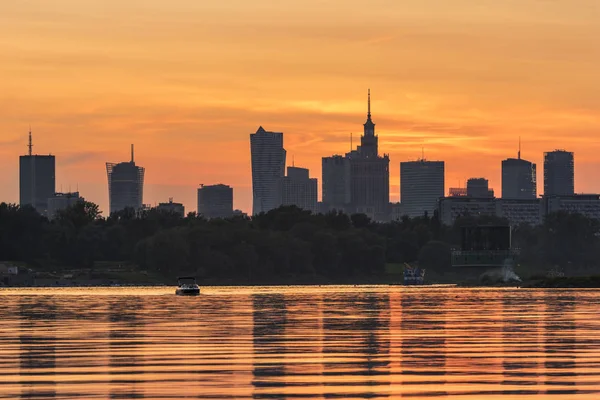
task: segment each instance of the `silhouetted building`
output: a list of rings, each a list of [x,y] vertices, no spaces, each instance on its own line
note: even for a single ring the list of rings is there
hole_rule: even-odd
[[[126,208],[132,208],[136,210],[142,209],[143,201],[143,190],[145,169],[136,165],[134,161],[134,148],[132,143],[131,148],[131,161],[118,163],[106,163],[109,192],[109,206],[111,214]]]
[[[346,155],[350,162],[350,168],[351,212],[364,213],[376,221],[386,221],[390,219],[389,200],[389,156],[385,153],[383,157],[378,155],[378,137],[375,133],[375,124],[371,121],[370,100],[370,90],[368,96],[368,108],[367,119],[364,125],[364,132],[361,138],[361,145]]]
[[[544,154],[544,196],[567,195],[574,195],[574,153],[563,150],[555,150]]]
[[[589,218],[592,218],[600,220],[600,194],[573,194],[575,195],[552,196],[543,195],[542,202],[543,212],[545,216],[551,213],[560,212],[574,213],[581,214]]]
[[[488,180],[484,178],[469,178],[466,186],[467,192],[467,196],[477,198],[494,198],[494,193],[493,189],[489,189]]]
[[[318,184],[316,178],[310,178],[308,169],[296,167],[287,167],[287,176],[283,178],[282,205],[294,205],[305,210],[309,210],[313,213],[317,213],[317,188]]]
[[[176,214],[183,218],[184,216],[185,218],[185,208],[183,204],[179,203],[175,203],[172,198],[169,198],[169,201],[166,203],[161,203],[157,206],[157,210]]]
[[[441,222],[447,225],[452,225],[457,218],[463,216],[471,216],[475,217],[486,216],[496,216],[496,205],[493,197],[473,197],[467,196],[465,197],[444,197],[439,200],[439,217]]]
[[[422,216],[426,213],[431,217],[436,209],[440,198],[444,197],[445,191],[444,171],[444,161],[427,161],[423,159],[417,161],[403,162],[400,163],[400,188],[401,194],[402,212],[412,218]]]
[[[48,199],[54,195],[55,191],[55,157],[52,155],[36,155],[32,154],[32,146],[31,132],[29,132],[29,151],[28,155],[20,156],[19,168],[20,182],[19,188],[20,194],[20,206],[31,205],[42,215],[47,215],[48,209]]]
[[[221,184],[215,185],[202,185],[198,190],[198,214],[203,216],[208,219],[215,218],[228,218],[232,217],[234,213],[233,206],[233,188],[227,185]]]
[[[536,164],[530,162],[522,159],[519,150],[517,159],[511,158],[502,161],[502,198],[509,199],[535,199],[537,196]]]
[[[390,208],[391,220],[394,221],[399,221],[406,215],[403,210],[403,206],[402,203],[398,202],[399,203],[390,203]],[[437,202],[436,205],[437,207]]]
[[[268,211],[279,207],[282,203],[282,179],[285,173],[286,150],[283,147],[283,133],[279,132],[269,132],[264,130],[262,126],[253,134],[250,135],[252,177],[253,201],[253,215]]]
[[[322,203],[323,211],[336,210],[346,210],[351,202],[350,160],[342,155],[334,155],[334,156],[322,158]]]
[[[465,187],[460,187],[458,188],[449,188],[449,197],[466,197],[467,195],[467,188]]]
[[[62,193],[58,192],[48,199],[48,218],[52,220],[57,216],[58,211],[63,210],[73,205],[79,201],[84,199],[80,197],[79,192],[72,192]]]
[[[522,224],[526,224],[534,226],[541,224],[543,219],[543,212],[539,198],[527,199],[509,199],[503,198],[501,199],[495,199],[496,209],[496,216],[506,218],[509,222],[511,226],[517,226]]]

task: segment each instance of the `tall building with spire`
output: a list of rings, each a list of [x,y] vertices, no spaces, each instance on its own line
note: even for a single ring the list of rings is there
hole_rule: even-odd
[[[267,212],[282,205],[282,181],[285,174],[286,151],[283,147],[283,133],[266,131],[261,125],[256,132],[250,135],[251,160],[252,178],[253,204],[253,216],[262,212]]]
[[[41,155],[33,154],[32,134],[30,128],[29,133],[28,155],[20,156],[19,165],[19,184],[20,206],[30,205],[34,207],[40,214],[48,216],[48,199],[54,196],[55,190],[55,156],[51,155]]]
[[[143,204],[143,190],[145,169],[136,165],[134,159],[134,146],[132,143],[131,148],[131,159],[129,162],[113,163],[106,163],[108,180],[109,198],[109,206],[111,214],[115,212],[130,208],[137,210],[141,209]]]
[[[390,215],[389,194],[389,154],[380,156],[378,152],[378,137],[375,133],[375,126],[371,117],[371,98],[368,90],[368,102],[367,119],[363,126],[363,134],[361,138],[361,143],[356,149],[346,154],[350,164],[350,193],[351,201],[350,212],[363,213],[377,221],[387,221]]]
[[[502,161],[502,199],[535,199],[537,196],[537,191],[536,164],[525,160],[521,158],[521,148],[519,139],[518,158],[509,158]]]

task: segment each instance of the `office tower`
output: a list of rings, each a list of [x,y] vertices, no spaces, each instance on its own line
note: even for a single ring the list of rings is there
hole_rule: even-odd
[[[309,178],[309,170],[304,168],[294,167],[287,167],[287,176],[283,178],[282,205],[294,205],[302,209],[311,211],[313,213],[317,213],[317,178]]]
[[[32,154],[32,137],[30,130],[29,135],[28,154],[20,157],[19,163],[20,195],[20,206],[31,205],[42,215],[47,215],[48,207],[48,199],[54,195],[55,191],[55,157],[52,155],[36,155]]]
[[[386,153],[382,156],[378,156],[378,137],[375,133],[375,125],[371,120],[370,89],[368,95],[368,111],[360,146],[345,155],[350,163],[351,212],[363,213],[377,221],[388,221],[390,216],[389,195],[389,157]]]
[[[202,185],[198,190],[198,204],[197,213],[202,216],[208,219],[215,218],[228,218],[232,217],[234,212],[233,207],[233,188],[223,184],[219,184],[215,185]]]
[[[129,162],[113,163],[106,163],[109,193],[109,206],[111,214],[115,212],[123,210],[126,208],[131,208],[138,210],[142,209],[143,201],[143,189],[145,169],[136,165],[134,161],[134,147],[132,143],[131,148],[131,159]]]
[[[349,159],[340,155],[334,155],[334,156],[322,158],[322,202],[324,211],[335,210],[343,211],[348,207],[351,202],[350,164]]]
[[[250,135],[252,178],[253,202],[253,216],[262,212],[267,212],[282,205],[282,179],[285,173],[286,152],[283,146],[283,133],[265,131],[262,126],[253,134]]]
[[[52,220],[56,217],[59,211],[64,210],[69,207],[84,199],[80,197],[79,192],[68,192],[64,193],[56,192],[52,197],[48,198],[48,219]]]
[[[467,196],[477,198],[494,198],[494,193],[493,189],[490,189],[488,185],[488,180],[484,178],[471,178],[467,180]]]
[[[563,150],[556,150],[544,154],[544,196],[565,195],[573,195],[575,191],[574,188],[574,153]]]
[[[536,164],[532,163],[521,158],[520,141],[519,144],[518,159],[510,158],[502,161],[502,198],[507,199],[535,199],[537,196]]]
[[[420,160],[400,163],[400,183],[402,212],[412,218],[422,216],[426,213],[431,217],[438,206],[438,202],[440,198],[444,197],[445,189],[444,173],[445,169],[443,161],[428,161],[422,159]]]
[[[169,201],[166,203],[159,203],[157,207],[156,207],[158,211],[176,214],[177,215],[181,217],[185,217],[185,208],[183,204],[173,202],[173,198],[169,198]]]

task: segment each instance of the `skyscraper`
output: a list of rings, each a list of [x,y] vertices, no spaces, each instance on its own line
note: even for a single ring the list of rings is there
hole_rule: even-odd
[[[521,158],[520,144],[517,159],[511,158],[502,161],[502,198],[507,199],[535,199],[537,196],[536,164],[532,163]]]
[[[334,156],[322,158],[322,201],[325,210],[336,210],[341,211],[346,210],[351,201],[350,163],[348,158],[340,155],[334,155]]]
[[[317,213],[317,188],[318,184],[316,178],[310,178],[308,169],[296,167],[287,167],[287,176],[283,178],[282,205],[294,205],[302,209]]]
[[[350,163],[350,169],[351,211],[366,214],[377,221],[385,221],[389,219],[390,210],[389,201],[389,155],[378,156],[378,137],[375,133],[375,125],[371,120],[370,89],[368,95],[368,111],[360,146],[346,155]]]
[[[261,125],[254,134],[250,134],[252,177],[253,201],[253,216],[262,212],[267,212],[282,205],[282,179],[285,173],[286,152],[283,146],[283,133],[265,131]]]
[[[47,216],[48,208],[48,199],[54,196],[55,190],[55,157],[52,155],[36,155],[32,154],[32,138],[30,130],[29,135],[28,155],[20,156],[19,165],[19,173],[20,185],[19,189],[20,195],[20,206],[31,205],[41,214]]]
[[[422,159],[420,160],[400,163],[400,187],[401,195],[402,213],[412,218],[422,216],[426,213],[431,217],[438,206],[438,200],[444,196],[445,190],[445,167],[443,161],[428,161]]]
[[[141,209],[143,204],[143,189],[145,168],[136,166],[134,159],[134,147],[132,143],[131,148],[131,161],[118,163],[106,163],[109,193],[109,206],[111,214],[126,208]]]
[[[221,184],[215,185],[202,185],[198,190],[198,208],[197,210],[198,214],[208,219],[215,218],[229,218],[233,216],[233,188],[227,185]]]
[[[574,153],[563,150],[556,150],[544,154],[544,196],[563,195],[573,195],[575,191],[574,188]]]

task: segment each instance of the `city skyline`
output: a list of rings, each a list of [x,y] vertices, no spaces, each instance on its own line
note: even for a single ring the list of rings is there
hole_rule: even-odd
[[[498,2],[432,1],[377,2],[367,7],[360,1],[348,1],[342,14],[335,6],[313,2],[272,6],[271,2],[237,3],[235,13],[223,4],[209,5],[180,0],[168,4],[152,1],[140,8],[106,0],[101,13],[94,5],[65,0],[51,3],[36,0],[6,4],[0,17],[0,37],[11,38],[0,43],[6,61],[0,65],[0,158],[0,199],[18,203],[18,168],[13,160],[26,150],[26,131],[31,123],[38,154],[54,153],[57,157],[57,186],[76,188],[87,198],[98,203],[106,215],[108,208],[103,162],[128,158],[125,145],[137,143],[139,164],[148,169],[144,197],[146,203],[157,204],[171,197],[194,210],[198,183],[225,183],[235,188],[234,207],[249,212],[253,203],[246,134],[261,126],[286,133],[286,150],[314,176],[321,177],[321,157],[350,149],[350,132],[357,138],[364,113],[364,89],[371,87],[376,105],[380,148],[390,155],[390,202],[399,200],[399,162],[418,159],[424,146],[426,158],[446,161],[448,188],[471,177],[473,164],[499,194],[501,186],[500,161],[516,153],[518,137],[523,137],[523,158],[537,164],[537,191],[541,195],[543,152],[563,147],[577,154],[576,192],[600,192],[595,173],[600,167],[600,144],[596,138],[600,128],[597,78],[598,45],[597,2],[582,0],[576,8],[568,1],[541,2],[530,0]],[[162,27],[157,31],[144,28],[153,25]],[[295,24],[282,23],[293,17]]]

